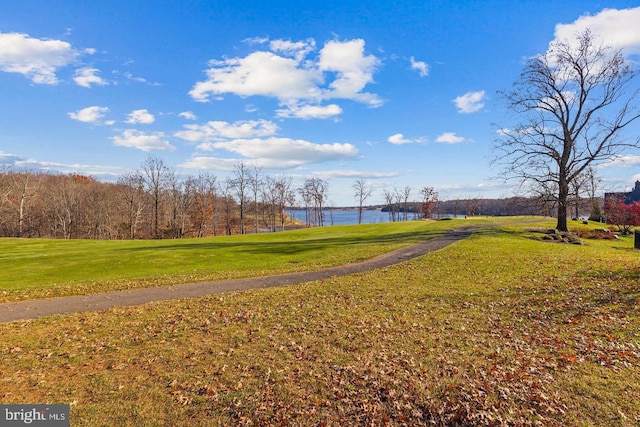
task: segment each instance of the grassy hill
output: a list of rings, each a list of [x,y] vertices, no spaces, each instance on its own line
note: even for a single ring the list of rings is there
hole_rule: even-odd
[[[171,425],[194,426],[227,425],[577,425],[636,426],[640,420],[640,255],[629,238],[613,241],[590,240],[579,246],[544,242],[532,239],[531,227],[552,225],[542,222],[536,225],[496,226],[479,230],[470,238],[426,256],[399,265],[366,273],[286,287],[242,292],[0,325],[0,402],[5,403],[71,403],[71,425]],[[234,237],[223,243],[244,257],[228,274],[250,274],[334,264],[367,256],[432,235],[462,224],[463,220],[415,224],[416,229],[344,228],[342,238],[316,230],[280,235],[282,249],[293,246],[278,266],[270,267],[281,256],[257,236]],[[156,248],[157,263],[176,264],[190,258],[185,244],[193,244],[193,254],[205,255],[207,248],[192,242],[172,241],[177,247],[156,247],[167,242],[128,242],[142,248],[126,252],[128,257]],[[55,281],[36,286],[25,282],[17,287],[37,295],[37,288],[58,289]],[[252,252],[240,251],[249,242],[259,246]],[[171,260],[172,251],[184,251],[176,262]],[[62,287],[72,287],[81,280],[79,275]],[[93,252],[84,259],[100,259],[102,252]],[[195,274],[220,274],[204,269]],[[30,250],[17,251],[25,259]],[[251,268],[254,256],[259,267]]]

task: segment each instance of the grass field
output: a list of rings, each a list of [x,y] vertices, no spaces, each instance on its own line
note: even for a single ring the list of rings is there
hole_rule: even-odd
[[[242,292],[0,325],[0,403],[71,403],[72,425],[175,426],[242,425],[518,425],[637,426],[640,422],[640,255],[630,238],[608,242],[590,240],[580,246],[532,241],[529,226],[510,225],[477,230],[472,237],[424,257],[375,271],[294,286]],[[462,226],[462,221],[424,224],[423,237],[441,232],[440,227]],[[373,225],[368,239],[351,236],[347,239],[387,241]],[[321,263],[332,264],[330,248]],[[313,268],[312,256],[300,264]],[[286,248],[287,234],[279,236]]]
[[[104,291],[265,275],[317,269],[358,261],[404,246],[438,236],[456,225],[449,220],[432,223],[413,221],[371,225],[323,227],[279,233],[227,236],[199,239],[114,241],[30,239],[0,239],[0,301],[5,301],[54,296],[79,295]],[[475,219],[466,223],[483,223],[487,219]]]

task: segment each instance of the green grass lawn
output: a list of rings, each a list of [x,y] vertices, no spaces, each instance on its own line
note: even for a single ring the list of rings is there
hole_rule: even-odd
[[[399,265],[350,276],[292,286],[249,291],[12,323],[0,324],[0,403],[70,403],[72,426],[95,426],[330,425],[485,425],[638,426],[640,420],[640,254],[629,237],[613,242],[587,241],[581,246],[541,242],[531,239],[530,225],[480,229],[470,238],[433,253]]]
[[[0,239],[0,301],[15,300],[48,296],[78,295],[102,291],[235,278],[317,269],[363,260],[394,249],[441,235],[446,231],[463,224],[487,222],[483,218],[465,221],[443,221],[432,223],[421,221],[400,222],[371,225],[323,227],[286,232],[194,239],[127,241],[26,239]]]

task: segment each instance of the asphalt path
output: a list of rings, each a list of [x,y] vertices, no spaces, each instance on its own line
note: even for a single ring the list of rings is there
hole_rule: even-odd
[[[219,293],[289,285],[343,276],[385,267],[403,262],[443,248],[470,236],[472,227],[465,227],[447,233],[440,237],[432,239],[375,257],[361,262],[313,271],[210,282],[193,283],[159,287],[107,292],[95,294],[21,301],[0,304],[0,322],[7,322],[34,319],[54,315],[102,310],[115,307],[139,305],[154,302],[204,296]]]

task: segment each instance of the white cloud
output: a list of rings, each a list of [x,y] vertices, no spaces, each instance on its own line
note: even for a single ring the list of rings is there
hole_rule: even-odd
[[[0,165],[8,166],[15,170],[23,170],[32,171],[36,170],[49,172],[53,171],[65,173],[79,173],[85,175],[109,177],[114,177],[123,173],[125,171],[121,168],[116,166],[94,165],[81,164],[77,163],[70,164],[40,161],[35,159],[29,159],[0,151]]]
[[[166,140],[163,132],[155,132],[145,133],[132,129],[128,129],[123,131],[122,135],[111,137],[115,146],[119,146],[138,149],[146,152],[155,150],[164,151],[174,151],[175,147]]]
[[[188,120],[196,120],[197,118],[195,114],[193,112],[189,111],[185,111],[178,114],[178,116],[184,118]]]
[[[555,40],[550,43],[561,41],[575,43],[575,35],[583,32],[588,28],[597,36],[602,38],[605,43],[616,49],[621,49],[625,55],[633,55],[640,54],[640,7],[625,9],[604,9],[595,15],[585,14],[572,23],[568,24],[557,24],[555,30]]]
[[[277,132],[278,128],[276,124],[270,121],[264,120],[259,120],[255,121],[239,121],[232,123],[221,121],[210,121],[203,125],[184,125],[185,130],[176,132],[174,135],[179,138],[192,142],[205,142],[218,141],[226,139],[248,138],[272,136]]]
[[[402,133],[398,133],[393,135],[388,138],[388,142],[393,143],[391,144],[399,145],[411,143],[411,140],[404,138],[404,136]]]
[[[466,138],[458,136],[453,132],[445,132],[436,138],[436,142],[444,143],[449,144],[454,144],[461,143],[467,141]]]
[[[280,53],[286,56],[295,58],[299,61],[301,60],[314,50],[316,46],[315,40],[311,39],[307,39],[306,41],[293,42],[285,40],[272,40],[269,45],[271,50],[274,52]]]
[[[220,158],[214,157],[200,156],[196,156],[178,166],[182,168],[226,171],[231,171],[243,160],[239,159]],[[244,162],[246,166],[251,166],[248,162]]]
[[[388,142],[395,145],[400,145],[414,143],[425,143],[427,142],[426,138],[422,137],[410,139],[404,137],[403,133],[398,133],[391,136],[387,139]]]
[[[320,91],[317,86],[321,79],[321,75],[317,70],[301,68],[300,62],[290,58],[282,57],[270,52],[259,51],[251,54],[244,58],[234,58],[221,61],[210,61],[211,68],[206,72],[208,79],[203,82],[197,82],[189,93],[196,101],[204,102],[208,101],[210,95],[230,93],[243,97],[254,96],[263,96],[281,99],[299,99],[319,97]]]
[[[329,71],[338,73],[337,78],[328,86],[332,89],[326,97],[333,98],[343,98],[356,100],[374,106],[381,106],[382,102],[377,95],[360,92],[367,84],[373,82],[373,74],[380,62],[374,55],[364,55],[365,42],[361,39],[355,39],[347,42],[333,41],[327,42],[320,52],[319,66],[321,71]]]
[[[374,179],[391,178],[400,175],[396,172],[370,172],[366,171],[346,170],[341,170],[314,171],[311,175],[323,177],[323,179],[334,178],[346,178],[350,179],[357,178],[370,179]]]
[[[145,109],[141,109],[139,110],[135,110],[131,112],[128,116],[127,120],[124,122],[131,124],[150,124],[155,121],[155,117],[151,114]]]
[[[427,63],[420,61],[416,61],[414,57],[410,57],[411,67],[412,70],[417,70],[419,73],[421,77],[425,77],[429,75],[429,66]]]
[[[129,80],[147,84],[153,86],[161,86],[161,83],[148,81],[148,80],[142,77],[135,76],[131,73],[130,72],[126,72],[122,75]]]
[[[64,41],[32,38],[27,34],[17,33],[0,33],[0,70],[7,72],[19,73],[30,79],[35,84],[58,84],[56,73],[57,69],[67,66],[75,61],[79,54],[70,44]]]
[[[71,119],[87,123],[99,123],[109,110],[109,107],[91,106],[75,111],[77,112],[69,112],[68,115]],[[113,122],[109,122],[104,124],[109,124]]]
[[[633,167],[640,166],[640,155],[620,155],[614,157],[599,165],[600,168],[619,167]]]
[[[206,71],[207,79],[195,84],[189,93],[195,101],[206,102],[217,95],[232,94],[243,97],[262,96],[278,99],[283,105],[311,105],[332,99],[350,99],[375,107],[382,104],[382,100],[375,94],[363,92],[364,87],[373,81],[373,75],[380,62],[375,56],[364,54],[365,41],[361,39],[327,42],[320,51],[318,58],[310,58],[309,54],[315,50],[315,40],[309,39],[298,42],[275,40],[268,43],[271,51],[259,50],[246,56],[209,61],[210,68]],[[336,107],[321,107],[329,112]]]
[[[308,164],[345,160],[356,157],[358,153],[356,147],[350,144],[335,143],[331,144],[316,144],[308,141],[285,138],[270,137],[270,138],[236,139],[202,144],[198,147],[203,150],[223,150],[238,154],[268,169],[282,169],[293,168]]]
[[[357,149],[353,145],[337,143],[329,144],[316,144],[303,140],[296,140],[288,138],[282,138],[272,137],[265,139],[256,138],[250,139],[238,139],[215,143],[215,147],[238,153],[247,157],[258,158],[289,158],[301,161],[316,163],[325,161],[336,160],[355,157],[358,153]]]
[[[126,171],[122,168],[117,166],[99,165],[90,165],[77,163],[69,164],[54,162],[37,161],[37,160],[30,159],[24,162],[24,167],[30,170],[37,169],[47,171],[55,171],[65,173],[79,173],[85,175],[109,177],[116,177]]]
[[[109,83],[96,74],[100,72],[100,70],[93,68],[81,68],[75,71],[74,81],[79,85],[83,87],[90,88],[92,84],[99,85],[108,85]]]
[[[269,42],[269,38],[267,37],[254,37],[250,38],[247,38],[243,40],[243,42],[251,45],[254,44],[264,44]]]
[[[336,104],[330,104],[325,106],[315,105],[301,105],[294,104],[286,106],[288,108],[276,110],[277,117],[282,118],[320,119],[325,119],[337,116],[342,113],[342,108]]]
[[[8,166],[12,166],[23,160],[23,158],[13,154],[6,153],[0,150],[0,165]]]
[[[175,133],[174,136],[196,144],[199,151],[217,151],[222,150],[239,155],[248,163],[252,163],[270,169],[279,169],[294,168],[306,164],[326,162],[350,159],[358,155],[358,151],[355,146],[348,144],[335,143],[331,144],[318,144],[303,140],[275,137],[279,127],[273,122],[266,120],[257,120],[253,121],[239,121],[231,123],[223,121],[211,121],[201,125],[184,125],[184,130]],[[204,164],[218,166],[221,160],[217,157],[202,156],[194,158],[188,163],[189,167],[200,167]]]
[[[456,97],[453,101],[459,113],[471,113],[479,111],[484,107],[485,91],[476,91],[472,92],[468,92],[461,96]]]

